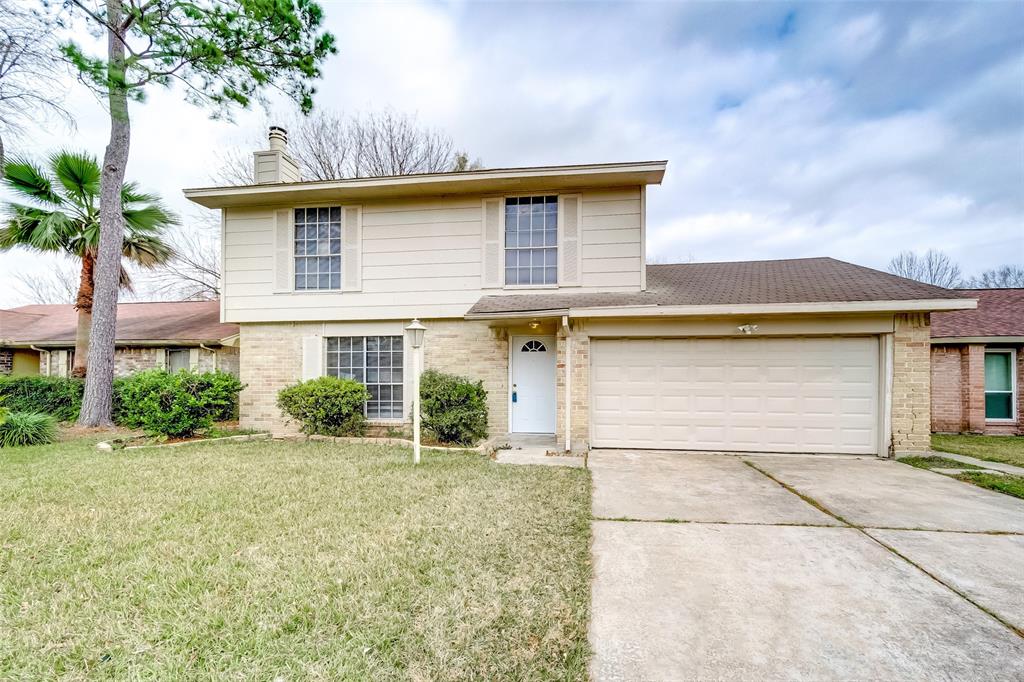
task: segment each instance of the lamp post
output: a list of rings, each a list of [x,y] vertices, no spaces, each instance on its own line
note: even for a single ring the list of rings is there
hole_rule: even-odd
[[[420,349],[422,345],[426,329],[416,318],[406,327],[413,350],[413,396],[412,403],[414,427],[414,464],[418,464],[420,460],[420,424],[421,420],[420,409]]]

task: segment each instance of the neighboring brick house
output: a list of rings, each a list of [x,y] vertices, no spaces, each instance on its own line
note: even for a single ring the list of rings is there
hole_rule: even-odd
[[[647,187],[662,183],[665,161],[476,170],[463,172],[303,182],[282,129],[271,128],[269,150],[255,154],[255,185],[188,189],[185,196],[204,207],[221,210],[224,275],[222,319],[239,325],[243,390],[239,412],[244,426],[288,429],[274,401],[279,390],[296,381],[326,375],[354,378],[369,387],[366,415],[378,427],[405,427],[411,415],[411,355],[406,327],[414,317],[426,325],[424,365],[481,380],[488,392],[490,433],[498,439],[517,433],[548,434],[552,448],[584,450],[590,447],[863,454],[917,453],[930,447],[929,315],[934,311],[974,308],[976,302],[957,293],[829,258],[646,266]]]
[[[220,310],[218,301],[186,301],[182,302],[118,303],[115,361],[115,375],[122,376],[150,368],[174,370],[186,368],[201,371],[216,369],[239,375],[238,325],[220,322]],[[29,305],[9,310],[0,310],[0,375],[35,375],[68,376],[72,367],[78,314],[72,305]]]
[[[1024,388],[1024,289],[973,289],[960,292],[978,300],[978,309],[933,314],[931,331],[932,428],[934,432],[1024,435],[1024,416],[1021,409],[1021,398]]]

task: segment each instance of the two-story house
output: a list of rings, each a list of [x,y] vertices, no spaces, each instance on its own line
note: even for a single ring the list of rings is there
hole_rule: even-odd
[[[255,185],[185,190],[189,200],[222,211],[223,275],[222,320],[240,325],[243,426],[280,429],[284,422],[274,402],[279,389],[298,380],[324,375],[355,377],[371,390],[366,416],[376,424],[406,423],[410,414],[409,346],[403,329],[414,317],[426,324],[425,365],[484,381],[492,434],[541,433],[574,450],[590,447],[873,454],[923,450],[929,446],[929,312],[974,307],[975,302],[950,291],[828,258],[646,266],[645,261],[647,187],[662,183],[666,161],[486,170],[303,183],[282,129],[271,128],[269,150],[255,153]]]

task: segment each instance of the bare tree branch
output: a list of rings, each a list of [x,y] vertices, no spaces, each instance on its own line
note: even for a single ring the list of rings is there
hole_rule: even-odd
[[[997,268],[984,271],[979,275],[971,278],[961,285],[967,288],[1024,288],[1024,266],[1014,265],[1004,265]]]
[[[35,304],[75,304],[79,286],[79,273],[77,268],[67,263],[62,263],[42,275],[24,272],[14,273],[15,289],[21,297]]]
[[[289,132],[289,151],[300,166],[304,180],[326,180],[361,177],[375,177],[440,172],[457,172],[481,168],[481,162],[456,149],[451,138],[445,133],[419,125],[414,116],[386,111],[347,117],[332,111],[319,111],[307,117],[294,113],[285,124]],[[235,149],[221,154],[221,166],[214,174],[214,181],[229,185],[252,184],[253,163],[251,151]],[[253,139],[250,145],[263,145],[262,139]]]
[[[0,177],[4,158],[4,135],[15,132],[21,132],[27,125],[45,123],[47,117],[56,117],[71,127],[74,122],[72,115],[62,104],[62,92],[56,85],[56,76],[63,66],[50,28],[36,14],[8,3],[0,3]]]
[[[960,267],[950,259],[948,255],[940,251],[930,249],[923,255],[910,251],[903,251],[891,260],[888,266],[888,271],[899,276],[946,288],[954,288],[962,285],[962,273]]]
[[[173,300],[212,300],[218,298],[220,291],[220,224],[217,212],[206,212],[195,215],[186,227],[178,230],[168,240],[176,254],[172,260],[158,268],[152,276],[148,288],[151,297]]]

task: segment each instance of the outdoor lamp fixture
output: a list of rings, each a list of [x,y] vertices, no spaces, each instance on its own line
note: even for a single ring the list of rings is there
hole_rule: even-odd
[[[413,350],[412,356],[413,362],[413,396],[412,403],[414,423],[414,465],[420,463],[420,424],[421,420],[420,409],[420,349],[422,345],[426,329],[416,318],[404,329],[408,334]]]
[[[745,324],[737,327],[738,331],[745,335],[751,335],[758,331],[758,325],[754,324]]]
[[[531,320],[528,325],[532,330],[536,330],[540,325],[539,321],[535,320]]]

